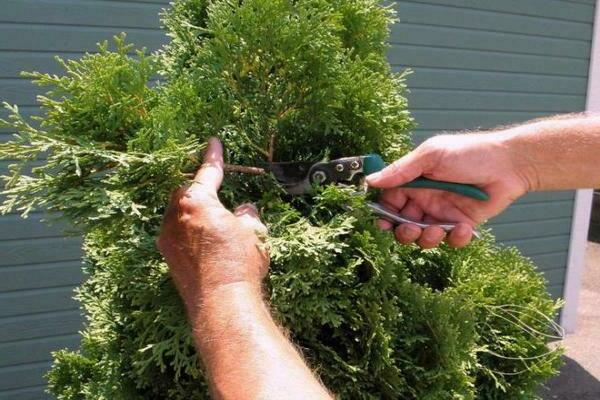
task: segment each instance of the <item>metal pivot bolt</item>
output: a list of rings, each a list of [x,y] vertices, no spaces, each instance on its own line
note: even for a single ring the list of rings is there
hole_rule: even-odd
[[[312,176],[312,180],[317,183],[321,183],[327,180],[327,178],[326,174],[322,171],[315,171]]]
[[[352,169],[355,170],[359,169],[360,165],[358,161],[352,161],[351,166]]]
[[[343,172],[344,170],[344,165],[342,164],[336,164],[335,169],[339,172]]]

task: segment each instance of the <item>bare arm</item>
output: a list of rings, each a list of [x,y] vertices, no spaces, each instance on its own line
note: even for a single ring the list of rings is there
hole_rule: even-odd
[[[451,246],[462,247],[471,241],[473,227],[499,214],[517,199],[529,191],[552,190],[600,187],[600,115],[568,115],[540,120],[509,128],[503,128],[490,132],[438,136],[431,138],[412,152],[381,172],[367,178],[370,186],[386,189],[380,201],[406,217],[431,223],[456,222],[459,226],[447,236],[442,229],[434,226],[423,230],[414,225],[405,224],[395,228],[396,238],[402,243],[416,243],[425,248],[436,247],[445,238]],[[490,201],[483,202],[448,193],[432,190],[395,188],[420,176],[436,179],[477,185],[490,195]],[[381,220],[380,224],[383,229],[394,228],[387,222]]]
[[[301,357],[274,322],[261,297],[258,289],[242,283],[226,286],[203,298],[204,303],[200,317],[195,325],[196,333],[195,337],[212,384],[214,394],[217,399],[330,399],[331,397],[308,368]]]
[[[219,203],[217,195],[223,176],[222,148],[218,140],[212,139],[205,155],[205,163],[199,171],[193,184],[176,192],[166,213],[158,246],[170,267],[172,276],[186,306],[196,345],[205,368],[213,396],[218,399],[332,399],[329,394],[312,373],[300,355],[273,320],[263,299],[261,285],[269,266],[268,255],[257,233],[267,231],[258,218],[257,211],[252,205],[239,206],[232,214]]]
[[[528,190],[532,191],[551,190],[560,190],[584,188],[600,188],[600,115],[577,115],[543,120],[520,126],[499,133],[505,142],[507,148],[511,153],[516,168],[522,168],[528,183]]]

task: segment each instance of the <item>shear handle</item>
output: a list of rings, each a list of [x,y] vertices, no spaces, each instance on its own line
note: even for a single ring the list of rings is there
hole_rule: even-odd
[[[412,224],[417,226],[423,229],[433,226],[437,226],[448,232],[452,231],[457,225],[452,223],[436,224],[429,224],[418,222],[408,219],[389,211],[384,207],[380,204],[371,202],[367,202],[367,206],[371,209],[374,214],[395,224]],[[476,230],[474,230],[473,234],[477,239],[481,239],[481,234]]]

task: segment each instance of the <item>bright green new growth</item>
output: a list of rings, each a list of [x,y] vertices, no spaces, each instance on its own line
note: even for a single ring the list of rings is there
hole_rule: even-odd
[[[308,160],[382,152],[390,161],[408,151],[412,121],[408,113],[403,76],[392,73],[385,57],[388,28],[394,13],[376,0],[181,0],[164,17],[172,42],[156,56],[130,55],[132,49],[119,37],[115,53],[102,44],[99,54],[64,63],[64,77],[30,74],[38,84],[52,88],[40,101],[45,111],[39,128],[25,121],[14,107],[8,125],[19,132],[13,141],[0,145],[0,158],[16,160],[6,181],[3,212],[43,208],[64,214],[85,236],[85,271],[89,277],[77,293],[88,318],[79,352],[58,351],[49,377],[50,391],[60,399],[205,399],[208,394],[181,304],[154,243],[170,192],[185,182],[198,164],[201,144],[214,134],[223,140],[229,162],[251,165],[266,161]],[[549,322],[557,310],[533,265],[514,250],[499,248],[489,236],[460,251],[447,248],[425,251],[397,244],[391,235],[376,229],[363,197],[347,189],[329,187],[303,198],[290,198],[268,177],[227,175],[221,197],[228,207],[248,200],[256,202],[270,231],[272,265],[267,284],[267,295],[278,318],[327,385],[343,399],[533,399],[539,383],[556,372],[559,354],[548,349]],[[46,160],[26,176],[20,172],[26,162],[39,158]],[[152,81],[160,71],[162,84]]]

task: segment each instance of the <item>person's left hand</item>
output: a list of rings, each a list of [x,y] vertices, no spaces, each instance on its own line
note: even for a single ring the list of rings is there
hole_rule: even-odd
[[[256,207],[251,204],[240,205],[232,214],[219,201],[217,194],[223,179],[223,152],[221,143],[214,138],[209,140],[203,163],[191,185],[178,189],[173,195],[165,215],[161,232],[156,245],[169,265],[171,274],[192,318],[196,313],[199,300],[224,286],[235,284],[250,285],[260,291],[261,283],[268,271],[269,257],[260,235],[266,234],[266,229],[259,219]]]

